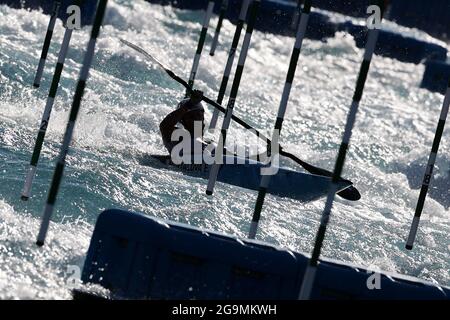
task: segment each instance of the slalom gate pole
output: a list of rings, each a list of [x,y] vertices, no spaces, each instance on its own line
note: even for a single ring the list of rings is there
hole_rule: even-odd
[[[305,0],[304,6],[298,27],[294,48],[292,54],[280,104],[279,106],[278,113],[272,137],[273,144],[278,146],[279,137],[281,133],[283,123],[291,91],[292,86],[296,71],[302,45],[305,35],[311,10],[312,0]],[[261,213],[267,191],[271,178],[271,174],[261,175],[260,186],[252,220],[250,227],[249,236],[250,239],[254,239],[256,236],[261,215]],[[279,157],[279,153],[272,152],[270,146],[267,150],[271,150],[269,164],[271,164],[276,157]]]
[[[299,296],[299,300],[309,300],[311,295],[319,262],[320,255],[330,217],[335,195],[338,190],[338,186],[337,182],[342,172],[344,166],[345,160],[357,114],[362,97],[371,62],[377,43],[379,32],[377,28],[369,29],[365,50],[364,58],[360,68],[352,103],[348,115],[342,142],[338,154],[325,206],[318,231],[316,237],[312,256],[309,260],[303,280],[301,290]],[[383,14],[384,8],[383,0],[379,0],[375,2],[381,9],[381,14]]]
[[[96,14],[90,38],[77,85],[70,113],[69,119],[64,136],[63,142],[61,147],[58,161],[55,169],[43,215],[39,232],[36,243],[39,246],[43,246],[44,244],[49,225],[53,212],[57,196],[62,179],[65,165],[66,157],[69,151],[74,129],[84,93],[87,80],[94,56],[97,39],[99,35],[108,1],[109,0],[99,0]]]
[[[226,139],[227,131],[230,125],[232,119],[233,111],[240,85],[251,40],[261,2],[260,0],[254,0],[250,9],[250,13],[246,33],[242,47],[237,68],[225,114],[218,145],[216,150],[221,154],[225,154]],[[209,179],[206,194],[208,195],[212,195],[213,191],[221,164],[217,163],[217,154],[216,157],[216,162],[211,167]],[[222,162],[222,159],[218,160]]]
[[[219,38],[224,18],[228,8],[228,0],[223,0],[221,4],[221,7],[218,21],[213,40],[211,46],[210,52],[210,56],[214,56],[216,51],[219,40]]]
[[[199,66],[201,57],[205,42],[210,22],[211,16],[212,16],[215,3],[214,1],[209,1],[208,4],[203,23],[197,48],[188,83],[192,90],[195,80],[196,76]],[[186,92],[186,96],[188,96],[188,92]]]
[[[230,51],[229,52],[227,61],[221,83],[217,100],[215,101],[220,105],[221,105],[225,96],[226,91],[228,84],[230,76],[240,39],[241,35],[246,19],[248,9],[250,4],[252,0],[244,0],[240,12],[239,19],[237,23]],[[209,129],[213,130],[216,128],[218,119],[220,112],[219,110],[215,109],[210,123]]]
[[[61,5],[61,0],[55,0],[52,12],[48,26],[42,50],[40,59],[34,81],[33,86],[36,88],[40,87],[40,84],[44,69],[48,53],[52,38],[55,25]]]
[[[450,100],[450,78],[449,81],[448,86],[441,112],[432,147],[428,162],[419,197],[411,227],[406,245],[406,249],[412,250],[414,244],[420,221],[425,202],[432,177],[435,164],[440,145],[441,139],[444,131],[445,125],[449,110]]]
[[[291,29],[296,30],[296,29],[298,26],[299,20],[301,16],[302,10],[301,8],[304,1],[305,0],[298,0],[296,9],[295,9],[291,25]]]
[[[31,195],[31,188],[36,173],[37,167],[49,122],[51,114],[58,88],[66,57],[69,47],[73,31],[74,30],[65,25],[66,29],[61,47],[48,96],[35,144],[28,172],[25,180],[24,187],[22,192],[21,199],[25,201],[29,199]],[[73,4],[80,6],[83,0],[76,0]]]

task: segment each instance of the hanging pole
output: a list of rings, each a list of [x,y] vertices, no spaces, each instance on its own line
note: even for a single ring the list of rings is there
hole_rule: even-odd
[[[233,113],[234,106],[236,101],[243,72],[255,24],[260,5],[260,0],[254,0],[250,9],[250,15],[244,40],[237,67],[236,72],[227,106],[225,116],[222,127],[219,142],[216,150],[220,153],[225,154],[225,146],[227,131],[230,125]],[[216,163],[211,166],[211,169],[206,193],[208,195],[212,195],[221,164]]]
[[[302,10],[301,8],[304,1],[305,0],[298,0],[296,9],[295,9],[291,25],[291,29],[296,30],[297,27],[299,23],[299,20],[301,16]]]
[[[219,15],[218,23],[216,28],[214,37],[211,45],[210,56],[214,56],[219,40],[219,38],[224,18],[228,8],[228,0],[223,0],[221,4],[221,7]]]
[[[295,75],[300,54],[303,41],[306,31],[311,10],[312,0],[305,0],[305,3],[298,27],[294,48],[292,54],[286,79],[275,125],[272,137],[272,141],[277,145],[279,140],[286,111],[291,91],[292,85]],[[271,179],[271,175],[262,175],[257,199],[249,232],[249,239],[255,239],[257,232],[263,206],[268,187]],[[269,163],[273,162],[275,158],[279,156],[279,153],[271,152],[270,155],[270,159]],[[268,145],[268,150],[270,150],[270,145]]]
[[[299,297],[300,300],[309,300],[313,287],[319,259],[325,236],[327,227],[330,217],[335,195],[338,190],[338,186],[337,182],[342,172],[354,125],[360,102],[362,97],[371,62],[377,42],[379,33],[378,28],[369,29],[367,41],[365,48],[364,58],[360,68],[352,103],[348,115],[342,142],[338,154],[324,210],[322,216],[319,229],[316,236],[313,252],[306,269]],[[382,14],[384,5],[379,1],[378,5],[381,9]]]
[[[43,73],[46,61],[47,56],[51,42],[55,25],[58,15],[61,4],[61,0],[55,0],[52,12],[48,26],[45,38],[37,71],[35,77],[33,86],[37,88],[39,87]]]
[[[96,42],[99,34],[108,0],[100,0],[98,6],[90,38],[77,85],[70,113],[69,119],[64,136],[63,142],[60,151],[59,158],[54,173],[46,204],[44,210],[43,216],[36,244],[43,247],[50,222],[59,189],[62,180],[66,157],[69,151],[70,146],[76,121],[81,104],[90,68],[91,67],[95,51]]]
[[[74,30],[66,26],[64,37],[61,46],[58,58],[47,100],[35,144],[28,172],[25,181],[21,197],[22,200],[27,201],[30,197],[32,184],[36,173],[37,167],[49,122],[51,114],[58,88],[66,57],[69,47],[73,31]],[[82,1],[83,0],[77,0],[73,3],[79,7]]]
[[[441,140],[449,110],[450,100],[450,78],[447,90],[442,108],[431,151],[428,162],[419,197],[411,227],[406,245],[406,249],[412,250],[414,244],[420,221],[421,215],[423,210],[429,187],[433,174],[435,163],[439,149]]]
[[[223,77],[221,83],[217,100],[216,100],[219,105],[221,105],[223,101],[225,95],[234,61],[236,54],[237,47],[238,47],[241,35],[245,22],[249,6],[252,0],[244,0],[241,8],[239,18],[237,23],[235,33],[232,42],[231,48],[229,52],[227,61]],[[210,123],[209,129],[213,131],[216,127],[219,115],[219,110],[215,109]]]
[[[188,83],[191,89],[193,87],[194,83],[198,69],[202,53],[206,38],[210,22],[211,16],[212,16],[215,3],[214,1],[209,1],[207,9],[205,15],[201,32],[193,64]],[[186,96],[189,94],[186,92]]]

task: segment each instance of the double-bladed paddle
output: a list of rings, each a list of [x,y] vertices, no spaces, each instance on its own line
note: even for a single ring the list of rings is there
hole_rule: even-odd
[[[121,42],[131,48],[140,53],[157,64],[173,79],[185,87],[188,93],[191,93],[193,90],[186,81],[177,75],[150,54],[141,48],[123,39],[120,39]],[[304,169],[313,174],[323,176],[332,177],[332,172],[321,168],[319,168],[305,162],[294,155],[283,150],[282,146],[280,144],[280,155],[289,158],[304,168]],[[361,195],[357,189],[352,185],[336,194],[345,199],[351,201],[360,201]],[[253,130],[254,133],[268,144],[271,144],[271,140],[261,133],[256,129],[233,114],[231,119],[246,129]],[[205,96],[203,96],[203,101],[204,101],[220,111],[220,112],[225,113],[225,108],[216,102]],[[343,181],[351,183],[353,182],[341,178]]]

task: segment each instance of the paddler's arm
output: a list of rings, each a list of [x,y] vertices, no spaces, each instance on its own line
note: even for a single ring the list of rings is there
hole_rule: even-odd
[[[180,108],[168,114],[160,124],[160,131],[164,142],[169,142],[171,141],[172,133],[175,131],[177,123],[179,123],[185,114],[190,110],[183,106],[180,107]]]

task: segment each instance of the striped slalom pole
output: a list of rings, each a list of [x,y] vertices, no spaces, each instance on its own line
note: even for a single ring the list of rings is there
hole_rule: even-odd
[[[226,110],[221,132],[221,134],[217,148],[223,155],[225,151],[226,134],[231,122],[234,107],[238,93],[241,80],[253,32],[261,0],[254,0],[250,10],[250,14],[247,29],[239,59],[229,99]],[[212,165],[209,178],[206,194],[208,195],[212,195],[221,164],[216,163]]]
[[[45,38],[37,71],[35,77],[33,87],[38,88],[40,84],[44,69],[48,52],[53,34],[54,29],[55,25],[58,15],[61,4],[61,0],[56,0],[54,3],[53,9],[48,26],[47,31]]]
[[[338,190],[338,181],[342,172],[356,117],[359,106],[363,93],[371,62],[375,49],[379,33],[379,29],[369,29],[365,50],[364,59],[361,65],[350,110],[348,115],[342,142],[338,154],[324,210],[322,216],[319,229],[315,241],[313,252],[306,269],[299,297],[300,300],[309,300],[314,283],[321,251],[326,232],[326,230],[330,217],[335,195]],[[378,7],[383,8],[381,2]]]
[[[47,100],[38,133],[29,167],[21,197],[22,200],[26,201],[30,198],[32,185],[36,172],[39,159],[49,122],[54,102],[57,92],[67,53],[72,35],[73,29],[66,27],[65,32],[54,74]],[[74,2],[77,6],[81,4],[81,0],[77,0]]]
[[[290,63],[282,96],[278,111],[278,115],[276,121],[272,137],[272,141],[277,145],[279,140],[286,111],[291,91],[292,85],[295,75],[300,54],[308,23],[310,11],[311,11],[312,0],[306,0],[304,6],[297,32],[294,48],[291,57]],[[261,213],[268,187],[271,179],[271,175],[262,175],[257,199],[249,232],[249,239],[255,239],[261,215]],[[270,157],[270,164],[280,154],[271,152]]]
[[[102,23],[108,0],[100,0],[98,6],[90,38],[77,85],[70,113],[69,119],[64,136],[63,142],[60,151],[59,158],[54,173],[46,204],[44,210],[43,216],[36,244],[43,247],[56,200],[60,185],[62,180],[66,157],[69,151],[70,146],[76,121],[80,107],[90,69],[94,56],[96,43]]]
[[[228,8],[228,0],[223,0],[221,4],[221,7],[219,15],[218,23],[216,28],[214,37],[212,43],[210,52],[210,56],[214,56],[219,40],[219,38],[224,18]]]
[[[190,88],[193,88],[194,83],[198,69],[202,53],[206,38],[210,22],[211,16],[212,16],[215,3],[214,1],[208,1],[208,5],[204,19],[202,28],[193,64],[188,83]],[[186,92],[186,96],[189,94]]]
[[[450,78],[449,80],[447,91],[445,97],[433,143],[431,152],[429,158],[426,171],[420,193],[409,235],[406,245],[406,249],[411,250],[413,249],[413,247],[425,202],[429,187],[433,174],[433,172],[441,140],[449,110],[450,100]]]
[[[302,10],[301,8],[304,1],[305,0],[298,0],[296,9],[295,9],[291,25],[291,29],[296,30],[297,26],[298,26],[299,20],[301,16]]]
[[[238,47],[241,35],[245,22],[249,6],[252,0],[244,0],[241,9],[234,36],[232,42],[227,61],[224,73],[221,83],[217,100],[216,99],[217,103],[221,105],[223,101],[225,95],[234,61],[236,54],[237,47]],[[217,123],[220,111],[217,109],[215,109],[210,123],[209,129],[212,130],[216,128]]]

